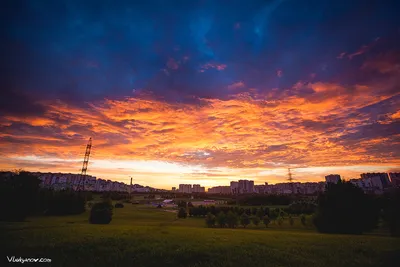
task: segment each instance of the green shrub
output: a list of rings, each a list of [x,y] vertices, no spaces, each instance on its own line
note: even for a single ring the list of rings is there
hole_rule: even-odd
[[[252,223],[256,226],[258,226],[261,220],[258,216],[253,216],[252,219]]]
[[[104,201],[102,202],[96,203],[92,206],[90,214],[89,221],[92,224],[108,224],[111,222],[113,213],[113,207],[110,201]]]
[[[123,208],[124,207],[123,203],[116,203],[114,207],[117,208]]]
[[[209,212],[206,217],[205,220],[207,226],[210,227],[214,227],[216,222],[216,217],[212,214]]]
[[[245,229],[250,223],[250,218],[245,212],[240,218],[240,223]]]
[[[80,214],[85,212],[86,200],[85,201],[86,196],[84,192],[76,192],[72,190],[69,189],[60,191],[49,190],[44,200],[46,208],[45,215],[71,215]]]
[[[289,217],[289,223],[292,227],[294,224],[294,220],[292,216],[290,214]]]
[[[300,217],[301,224],[304,226],[306,226],[306,216],[303,214],[301,214]]]
[[[265,215],[263,218],[263,223],[267,228],[268,226],[269,225],[271,221],[268,215]]]
[[[185,209],[184,208],[180,208],[177,215],[179,219],[180,218],[185,218],[187,217],[187,213]]]
[[[280,215],[277,219],[277,222],[279,226],[282,226],[284,221],[284,218],[281,216]]]

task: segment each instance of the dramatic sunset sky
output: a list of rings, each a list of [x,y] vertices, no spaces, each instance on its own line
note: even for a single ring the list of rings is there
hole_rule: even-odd
[[[256,184],[286,182],[288,166],[293,168],[293,177],[298,181],[321,181],[326,174],[339,173],[349,180],[365,171],[400,171],[400,1],[368,0],[307,0],[255,1],[251,0],[209,1],[114,1],[57,0],[39,1],[8,0],[2,7],[0,37],[1,65],[0,112],[0,170],[20,168],[31,171],[79,173],[87,140],[93,137],[93,147],[88,173],[97,177],[127,182],[133,177],[135,183],[167,189],[180,183],[199,183],[205,186],[228,185],[230,180],[253,179]]]

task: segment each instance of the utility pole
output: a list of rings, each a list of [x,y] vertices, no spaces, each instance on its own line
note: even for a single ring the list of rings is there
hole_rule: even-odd
[[[131,200],[131,196],[132,184],[132,180],[133,180],[131,176],[130,175],[130,179],[129,194],[129,200]]]

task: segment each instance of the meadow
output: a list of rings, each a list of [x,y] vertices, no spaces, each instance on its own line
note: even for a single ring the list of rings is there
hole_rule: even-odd
[[[30,217],[23,223],[0,223],[2,237],[0,243],[5,261],[7,256],[26,257],[43,257],[52,259],[51,266],[158,266],[213,267],[246,266],[250,267],[265,266],[347,266],[383,266],[400,266],[400,240],[384,234],[348,235],[331,235],[318,233],[310,226],[304,228],[297,219],[292,227],[286,220],[282,227],[272,223],[267,229],[264,225],[233,229],[223,228],[206,228],[203,218],[176,219],[176,213],[146,205],[125,204],[124,208],[114,210],[113,221],[108,225],[92,225],[88,223],[88,212],[80,215],[51,217]]]

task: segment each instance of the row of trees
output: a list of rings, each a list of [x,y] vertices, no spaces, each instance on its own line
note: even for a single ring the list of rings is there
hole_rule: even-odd
[[[85,192],[75,192],[71,190],[57,191],[52,190],[52,189],[40,188],[40,181],[37,177],[23,171],[9,177],[5,176],[0,176],[0,206],[1,210],[0,215],[0,221],[23,221],[27,216],[34,215],[64,215],[79,214],[85,211],[86,200],[88,197]]]
[[[221,212],[216,216],[211,213],[208,213],[205,219],[206,225],[209,227],[215,227],[217,226],[222,228],[227,227],[232,228],[236,228],[239,224],[245,228],[249,225],[252,224],[257,227],[261,224],[264,224],[266,228],[273,220],[267,215],[260,218],[259,216],[250,216],[245,213],[241,215],[236,214],[231,211],[227,213]],[[281,226],[283,225],[284,219],[282,216],[276,218],[277,225]],[[301,222],[305,227],[306,223],[305,215],[301,215]],[[294,221],[293,217],[289,216],[289,223],[292,227],[294,225]]]
[[[285,218],[277,213],[278,216],[273,219],[271,219],[269,215],[262,213],[260,208],[260,211],[253,215],[245,213],[236,213],[230,209],[226,212],[221,210],[216,215],[210,212],[207,213],[205,217],[205,222],[208,227],[215,227],[217,226],[221,228],[229,227],[230,228],[235,228],[240,225],[245,228],[251,223],[256,226],[263,224],[267,227],[272,221],[276,221],[279,226],[282,226]],[[178,212],[178,218],[186,218],[187,216],[186,210],[184,208],[180,208]],[[301,215],[300,218],[301,223],[305,226],[306,224],[306,219],[305,215]],[[290,226],[294,224],[294,218],[289,215],[288,218]]]
[[[294,200],[292,196],[284,195],[276,195],[270,194],[272,195],[249,195],[239,196],[237,200],[238,201],[232,201],[227,203],[230,204],[236,204],[249,206],[276,205],[288,205],[294,201],[292,200]]]
[[[197,206],[192,206],[188,205],[189,209],[189,216],[194,217],[205,217],[209,212],[215,216],[221,212],[225,213],[231,212],[240,216],[243,214],[250,216],[256,216],[260,218],[264,217],[266,215],[270,217],[271,219],[275,219],[280,216],[285,217],[290,215],[282,209],[278,208],[272,209],[265,207],[255,208],[257,207],[249,208],[234,207],[224,206],[205,206],[201,205]]]

